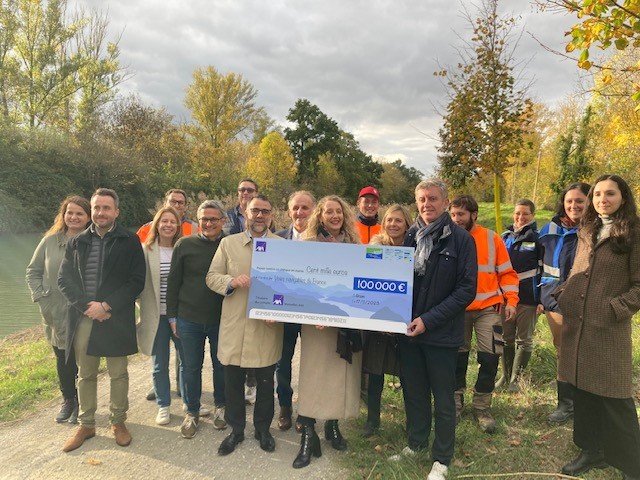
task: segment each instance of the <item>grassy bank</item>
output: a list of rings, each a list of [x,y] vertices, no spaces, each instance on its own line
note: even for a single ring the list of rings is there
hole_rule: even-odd
[[[6,337],[0,340],[0,422],[10,421],[20,417],[34,410],[36,406],[42,402],[50,400],[58,395],[57,378],[54,355],[50,346],[43,334],[42,326],[37,326]]]
[[[536,331],[536,347],[523,382],[524,386],[520,394],[497,393],[494,397],[492,410],[498,424],[498,431],[493,435],[482,434],[474,421],[470,407],[472,394],[467,393],[465,399],[466,409],[456,431],[456,445],[454,459],[450,469],[450,478],[505,478],[501,474],[510,474],[506,478],[546,478],[557,471],[577,454],[572,442],[572,423],[556,427],[545,420],[556,404],[555,377],[555,353],[546,320],[541,316]],[[350,452],[342,459],[352,473],[352,479],[424,479],[432,464],[429,451],[399,462],[390,463],[387,458],[406,447],[405,417],[401,390],[386,388],[383,394],[382,427],[378,435],[368,439],[361,438],[359,434],[366,417],[366,409],[363,408],[361,417],[349,426]],[[633,331],[634,351],[633,363],[637,402],[639,398],[640,368],[640,330],[638,326],[640,318],[637,314]],[[590,472],[582,478],[609,480],[622,478],[617,470],[609,468]],[[467,382],[469,392],[478,372],[472,351]],[[387,376],[388,384],[393,378]]]

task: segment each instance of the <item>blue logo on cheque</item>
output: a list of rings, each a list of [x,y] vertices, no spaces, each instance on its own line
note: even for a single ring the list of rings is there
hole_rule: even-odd
[[[392,293],[407,294],[407,282],[394,280],[379,279],[356,277],[354,279],[354,290],[367,291],[385,293]]]
[[[266,252],[266,242],[262,241],[256,241],[255,246],[255,251],[258,252]]]
[[[283,305],[284,303],[284,295],[282,295],[274,294],[273,299],[273,305]]]

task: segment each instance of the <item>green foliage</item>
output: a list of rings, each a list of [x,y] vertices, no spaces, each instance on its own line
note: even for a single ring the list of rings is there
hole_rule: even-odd
[[[252,85],[240,75],[232,72],[226,75],[219,73],[212,65],[205,68],[196,68],[193,73],[193,81],[186,89],[185,106],[190,110],[195,123],[188,129],[195,137],[208,142],[215,148],[222,147],[234,140],[244,133],[265,128],[265,123],[269,123],[268,118],[263,108],[256,106],[254,100],[258,93]]]
[[[319,160],[323,154],[329,154],[335,163],[336,168],[344,182],[344,190],[334,189],[331,193],[342,195],[347,199],[356,198],[359,191],[365,185],[379,186],[380,179],[383,169],[381,165],[373,161],[371,157],[362,150],[352,134],[341,130],[335,121],[322,112],[317,106],[312,104],[307,99],[298,99],[287,115],[287,120],[294,124],[294,128],[285,127],[285,137],[298,164],[298,183],[313,189],[317,181]]]
[[[467,181],[475,175],[485,175],[494,178],[494,196],[497,222],[499,218],[500,178],[523,148],[523,137],[529,124],[532,105],[526,97],[526,89],[517,87],[514,72],[514,51],[517,45],[512,38],[512,31],[517,22],[514,18],[500,17],[497,12],[498,0],[483,0],[478,10],[478,17],[474,19],[466,15],[474,31],[467,50],[463,51],[458,68],[452,72],[443,70],[435,74],[446,79],[450,98],[444,118],[444,124],[439,133],[441,144],[439,148],[439,173],[455,188],[464,187]]]
[[[408,167],[402,163],[399,159],[392,162],[382,163],[383,171],[380,177],[381,186],[380,191],[381,197],[384,203],[390,204],[394,203],[407,204],[413,203],[415,199],[414,192],[414,188],[424,177],[423,173],[412,167]]]
[[[591,131],[590,123],[592,115],[592,109],[590,105],[586,109],[579,127],[576,126],[574,121],[570,124],[565,134],[561,135],[557,143],[557,165],[559,168],[559,175],[556,181],[552,183],[552,189],[556,194],[560,194],[565,187],[573,182],[582,181],[587,181],[590,177],[593,171],[593,167],[587,149]]]

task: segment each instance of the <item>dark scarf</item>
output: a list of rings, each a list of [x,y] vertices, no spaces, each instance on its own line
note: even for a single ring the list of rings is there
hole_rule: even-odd
[[[360,213],[358,213],[357,217],[358,221],[359,221],[366,226],[370,227],[375,225],[378,224],[378,214],[377,214],[373,217],[366,217]]]
[[[448,237],[451,233],[451,229],[447,221],[449,217],[448,212],[445,212],[433,222],[425,226],[420,228],[416,234],[416,245],[414,271],[419,275],[425,275],[426,271],[427,262],[434,245],[442,238]]]
[[[363,345],[362,336],[360,330],[343,328],[339,328],[337,338],[336,353],[350,364],[352,363],[352,354],[362,351]],[[337,238],[334,238],[326,229],[322,224],[318,229],[317,241],[349,243],[345,241],[346,235],[342,230]]]

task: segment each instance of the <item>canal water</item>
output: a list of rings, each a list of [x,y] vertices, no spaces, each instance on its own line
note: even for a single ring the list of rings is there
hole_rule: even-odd
[[[41,237],[39,234],[24,234],[22,235],[0,235],[0,338],[12,333],[37,325],[41,323],[38,306],[31,301],[30,294],[25,281],[25,270]]]

